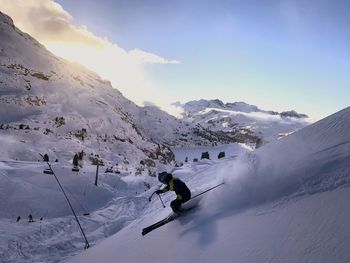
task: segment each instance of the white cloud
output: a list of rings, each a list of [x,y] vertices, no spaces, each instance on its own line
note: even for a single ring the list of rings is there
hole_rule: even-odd
[[[134,49],[134,50],[129,51],[129,54],[141,63],[160,64],[180,64],[180,62],[176,60],[168,60],[157,55],[143,51],[138,49]]]
[[[83,26],[78,26],[74,25],[72,16],[62,8],[63,7],[51,0],[0,0],[1,10],[11,16],[17,27],[24,31],[29,33],[33,36],[41,41],[46,43],[50,42],[77,43],[83,42],[87,45],[96,46],[103,46],[105,41],[94,35]]]
[[[130,51],[125,50],[115,43],[110,42],[108,39],[99,37],[92,33],[84,26],[75,25],[73,18],[62,6],[52,0],[0,0],[0,7],[2,11],[12,17],[17,27],[33,36],[46,46],[49,50],[58,55],[69,60],[80,63],[91,69],[112,82],[114,86],[122,91],[127,97],[140,104],[145,100],[150,100],[150,94],[161,93],[156,88],[145,69],[145,65],[150,64],[179,64],[180,62],[176,60],[169,60],[158,55],[138,49],[134,49]]]

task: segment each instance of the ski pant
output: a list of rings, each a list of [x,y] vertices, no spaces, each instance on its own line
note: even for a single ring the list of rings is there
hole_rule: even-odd
[[[170,203],[170,206],[174,212],[176,212],[180,210],[182,204],[186,202],[191,199],[191,195],[190,191],[188,194],[187,192],[184,194],[177,194],[177,198]]]

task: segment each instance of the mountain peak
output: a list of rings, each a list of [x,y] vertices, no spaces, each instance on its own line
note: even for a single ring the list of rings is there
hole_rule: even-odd
[[[12,27],[14,27],[14,23],[12,19],[12,18],[5,14],[0,11],[0,22],[3,23],[10,25]]]
[[[238,142],[256,141],[257,142],[261,139],[266,142],[278,139],[307,125],[308,123],[306,119],[308,116],[304,114],[300,114],[293,110],[280,113],[275,111],[269,111],[260,109],[256,106],[241,101],[237,102],[229,102],[225,104],[220,99],[210,100],[201,99],[203,100],[194,100],[182,104],[180,103],[172,104],[183,109],[183,116],[184,120],[191,121],[213,131],[231,133],[232,136],[238,140],[238,137],[243,140]]]
[[[245,113],[254,112],[260,111],[258,107],[257,106],[248,104],[244,102],[234,102],[232,103],[227,103],[224,105],[228,108],[232,109],[236,111],[247,112]]]
[[[193,106],[203,108],[213,107],[224,108],[225,106],[225,105],[221,100],[217,99],[211,100],[202,99],[198,100],[193,100],[183,104],[181,105],[184,106],[188,105],[189,107]]]

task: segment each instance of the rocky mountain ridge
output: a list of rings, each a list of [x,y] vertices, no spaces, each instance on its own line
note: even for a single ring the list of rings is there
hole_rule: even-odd
[[[213,132],[219,132],[232,138],[236,138],[237,142],[250,143],[258,146],[264,143],[270,142],[278,139],[308,125],[309,123],[307,114],[300,114],[293,110],[279,113],[275,111],[259,109],[257,106],[248,104],[244,102],[225,103],[218,99],[212,100],[203,100],[196,100],[185,103],[174,103],[175,106],[179,107],[183,110],[182,115],[183,120],[188,122],[197,123],[209,130]]]

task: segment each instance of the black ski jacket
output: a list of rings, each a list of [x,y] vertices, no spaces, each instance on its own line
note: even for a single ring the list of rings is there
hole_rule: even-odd
[[[177,178],[173,176],[172,176],[171,180],[167,183],[167,185],[164,189],[160,190],[164,193],[170,190],[175,191],[175,192],[177,196],[177,200],[182,200],[180,201],[184,202],[188,201],[191,197],[191,193],[190,191],[184,182]]]

